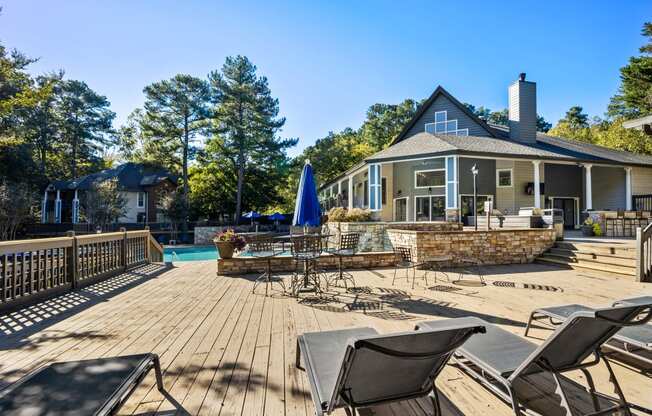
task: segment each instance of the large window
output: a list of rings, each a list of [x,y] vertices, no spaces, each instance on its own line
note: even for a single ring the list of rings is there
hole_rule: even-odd
[[[496,179],[497,187],[512,187],[512,169],[498,169],[496,175],[497,175]]]
[[[415,221],[441,221],[445,220],[445,196],[415,196]]]
[[[425,123],[425,132],[433,134],[444,134],[462,136],[468,136],[469,132],[468,128],[460,129],[458,127],[458,119],[448,120],[447,111],[439,111],[435,113],[435,123]]]
[[[145,207],[145,193],[143,192],[138,192],[137,206],[138,208],[142,208]]]
[[[415,171],[415,188],[419,189],[420,188],[441,187],[445,186],[446,178],[445,169],[434,169],[428,170]]]
[[[381,164],[373,164],[369,166],[368,173],[369,203],[369,209],[372,211],[378,211],[382,209],[382,195]]]

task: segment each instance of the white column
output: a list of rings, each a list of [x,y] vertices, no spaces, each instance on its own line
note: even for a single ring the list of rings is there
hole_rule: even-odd
[[[592,185],[591,172],[592,164],[584,164],[585,172],[585,210],[592,210]]]
[[[532,161],[534,169],[534,208],[541,208],[541,204],[540,183],[540,161]]]
[[[625,167],[626,177],[626,210],[631,211],[632,209],[632,180],[631,176],[632,168],[630,167]]]
[[[354,197],[353,190],[353,177],[351,174],[348,179],[348,209],[351,210],[353,209],[354,205],[353,201]]]
[[[343,204],[342,195],[342,181],[339,181],[338,184],[338,194],[337,198],[338,202],[338,206],[340,206],[340,204]]]
[[[44,195],[42,203],[41,222],[42,223],[46,223],[47,221],[47,203],[48,195],[48,191],[47,188],[44,192]]]
[[[79,205],[78,194],[78,190],[75,190],[74,197],[72,204],[72,223],[75,224],[78,222],[79,216]]]
[[[61,223],[61,207],[60,190],[57,190],[56,194],[55,205],[55,222],[57,223]]]

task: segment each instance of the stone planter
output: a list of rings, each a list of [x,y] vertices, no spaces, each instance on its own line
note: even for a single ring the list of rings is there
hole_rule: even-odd
[[[232,242],[228,241],[214,241],[214,243],[221,259],[232,259],[235,247],[235,246]]]
[[[589,237],[594,235],[593,229],[593,225],[582,225],[581,228],[583,237],[584,236],[585,236]]]

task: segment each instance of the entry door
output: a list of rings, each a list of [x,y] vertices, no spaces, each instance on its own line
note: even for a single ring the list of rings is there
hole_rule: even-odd
[[[408,199],[406,198],[394,199],[394,221],[403,222],[407,221],[407,203]]]
[[[564,225],[565,228],[574,228],[575,224],[575,200],[572,198],[555,198],[553,208],[559,209],[563,211]]]

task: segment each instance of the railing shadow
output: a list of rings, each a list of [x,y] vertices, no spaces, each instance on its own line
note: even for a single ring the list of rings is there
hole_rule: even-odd
[[[30,336],[93,306],[107,301],[113,297],[156,277],[170,270],[173,266],[169,264],[147,264],[130,270],[116,276],[75,291],[64,294],[12,312],[0,315],[0,334],[4,334],[0,340],[0,350],[12,349],[29,347],[34,348],[41,343],[54,338],[81,338],[90,336],[107,337],[90,331],[72,333],[64,332],[60,335],[43,335],[35,339],[28,339]]]

